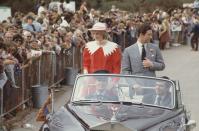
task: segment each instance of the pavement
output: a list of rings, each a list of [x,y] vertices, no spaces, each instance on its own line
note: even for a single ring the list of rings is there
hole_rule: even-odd
[[[199,94],[198,96],[199,90],[199,51],[192,51],[190,46],[188,45],[185,46],[183,45],[180,46],[176,47],[162,51],[163,56],[165,61],[166,67],[164,71],[157,72],[158,77],[159,76],[164,76],[164,75],[168,76],[172,79],[175,80],[179,80],[182,96],[182,100],[186,108],[189,112],[190,115],[191,113],[191,119],[195,120],[198,125],[199,123],[199,115],[197,115],[199,110],[198,102],[199,98]],[[195,131],[199,131],[199,126],[198,126],[193,130]]]

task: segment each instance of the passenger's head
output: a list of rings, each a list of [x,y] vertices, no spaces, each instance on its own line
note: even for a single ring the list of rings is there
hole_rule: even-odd
[[[158,81],[157,83],[156,81],[155,91],[156,89],[156,94],[162,96],[166,95],[169,91],[170,89],[170,84],[166,81]]]
[[[108,77],[102,76],[104,75],[100,75],[95,77],[96,79],[97,90],[101,90],[105,88],[106,88],[106,87],[108,83]],[[99,70],[93,73],[98,74],[106,74],[110,72],[106,70],[105,70]]]
[[[105,89],[107,84],[107,81],[100,76],[101,77],[97,77],[96,80],[96,90],[100,91],[101,90]]]

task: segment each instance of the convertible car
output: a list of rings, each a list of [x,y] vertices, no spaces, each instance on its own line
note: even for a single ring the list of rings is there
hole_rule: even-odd
[[[124,75],[102,74],[88,74],[84,75],[78,75],[76,79],[71,97],[69,101],[62,107],[56,112],[51,114],[41,128],[42,131],[190,131],[196,126],[196,122],[194,120],[190,120],[190,114],[188,114],[185,107],[182,103],[181,98],[181,93],[180,88],[178,82],[163,78],[144,77],[138,76]]]

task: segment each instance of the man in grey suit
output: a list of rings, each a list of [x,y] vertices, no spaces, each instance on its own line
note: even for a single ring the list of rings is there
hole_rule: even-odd
[[[161,106],[168,107],[172,107],[172,102],[173,104],[172,100],[172,96],[170,90],[170,84],[169,86],[168,82],[156,82],[155,91],[156,91],[156,95],[155,99],[154,104]]]
[[[122,64],[121,68],[122,74],[128,74],[146,76],[150,76],[154,77],[156,76],[155,71],[160,71],[164,69],[165,67],[164,61],[161,53],[159,48],[151,43],[150,42],[151,38],[152,40],[152,29],[150,25],[146,23],[142,25],[141,25],[138,31],[138,36],[139,36],[136,44],[134,44],[124,50],[122,61]]]
[[[147,87],[148,83],[146,85],[142,83],[142,84],[135,83],[133,86],[131,91],[129,92],[131,99],[137,99],[144,104],[148,104],[153,105],[166,107],[171,108],[173,105],[173,88],[171,83],[167,81],[161,80],[157,80],[159,81],[150,81],[155,85]]]

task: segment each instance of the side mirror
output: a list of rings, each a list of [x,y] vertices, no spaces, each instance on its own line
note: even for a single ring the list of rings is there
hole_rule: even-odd
[[[196,126],[196,121],[194,120],[190,120],[186,123],[188,124],[185,124],[186,128],[189,130],[191,130],[195,128]]]

